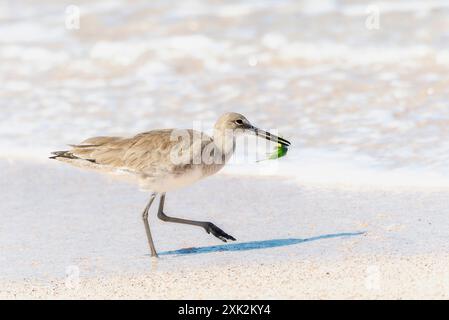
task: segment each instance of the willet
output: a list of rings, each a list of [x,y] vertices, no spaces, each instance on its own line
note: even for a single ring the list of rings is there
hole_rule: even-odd
[[[221,169],[233,154],[237,135],[248,132],[280,144],[284,146],[289,146],[290,142],[253,126],[243,115],[236,113],[226,113],[219,118],[214,127],[214,132],[212,137],[201,132],[190,129],[186,130],[172,129],[157,130],[141,133],[131,138],[102,136],[90,138],[76,145],[71,145],[71,150],[53,152],[50,158],[68,162],[73,165],[92,168],[99,171],[113,173],[118,171],[123,172],[136,178],[143,189],[151,191],[151,195],[142,215],[146,233],[152,256],[157,256],[148,221],[148,212],[157,194],[161,194],[157,217],[164,221],[192,225],[204,228],[206,232],[213,235],[223,241],[237,240],[210,222],[190,220],[167,216],[164,212],[164,205],[166,192],[188,185],[217,172]]]

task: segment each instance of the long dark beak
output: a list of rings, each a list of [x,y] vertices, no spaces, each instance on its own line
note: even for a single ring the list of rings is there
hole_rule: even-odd
[[[257,128],[255,127],[251,127],[249,130],[253,131],[256,136],[261,137],[262,137],[273,142],[278,143],[282,145],[287,147],[291,145],[291,143],[285,139],[282,138],[265,131]]]

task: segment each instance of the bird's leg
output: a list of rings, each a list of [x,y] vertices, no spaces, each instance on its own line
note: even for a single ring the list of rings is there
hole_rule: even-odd
[[[157,194],[156,193],[152,193],[149,201],[143,212],[142,217],[144,224],[147,237],[151,252],[151,256],[154,257],[158,257],[153,241],[149,225],[148,218],[148,213],[151,206]]]
[[[165,193],[161,193],[160,202],[158,213],[158,218],[164,221],[191,225],[198,226],[204,228],[207,233],[212,233],[216,237],[225,242],[227,242],[227,240],[231,240],[235,241],[236,239],[226,233],[211,222],[207,222],[191,220],[184,219],[166,216],[163,210],[165,199]]]

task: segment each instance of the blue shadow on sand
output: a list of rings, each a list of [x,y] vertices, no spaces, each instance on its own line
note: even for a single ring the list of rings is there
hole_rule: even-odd
[[[196,254],[217,252],[230,251],[243,251],[279,247],[288,246],[306,242],[309,242],[319,240],[335,238],[342,238],[356,236],[364,234],[366,232],[355,232],[351,233],[345,233],[327,234],[314,237],[307,238],[301,239],[296,238],[278,239],[258,241],[254,241],[241,243],[232,243],[220,245],[203,247],[199,247],[187,248],[177,250],[160,252],[159,255],[177,255]]]

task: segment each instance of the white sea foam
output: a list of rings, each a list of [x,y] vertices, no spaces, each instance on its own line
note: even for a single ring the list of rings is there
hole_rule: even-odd
[[[404,1],[378,1],[374,2],[361,4],[360,3],[352,4],[347,6],[343,6],[341,9],[342,12],[347,15],[360,15],[367,16],[367,8],[370,6],[376,6],[379,10],[381,14],[396,13],[411,13],[409,12],[418,13],[427,13],[433,10],[449,8],[449,2],[442,0],[429,0],[425,1],[413,0],[408,0]]]
[[[346,154],[321,150],[306,149],[304,150],[295,150],[288,153],[286,157],[276,160],[268,160],[259,162],[242,160],[232,163],[225,168],[223,173],[233,175],[272,176],[283,178],[287,182],[294,182],[301,186],[308,185],[347,187],[351,188],[364,187],[390,187],[449,188],[449,172],[445,170],[432,170],[418,166],[412,166],[396,168],[390,168],[380,165],[377,160],[362,156],[358,158]]]
[[[240,111],[261,128],[275,128],[294,144],[286,158],[277,161],[253,162],[230,166],[225,172],[236,174],[271,174],[283,177],[292,177],[299,182],[445,186],[449,162],[449,144],[447,134],[449,92],[444,82],[449,72],[449,56],[446,44],[448,35],[442,24],[449,14],[447,1],[399,1],[377,2],[381,17],[379,30],[368,30],[365,26],[366,9],[372,1],[263,1],[243,3],[235,1],[210,2],[200,1],[124,1],[114,0],[79,4],[81,15],[80,30],[67,30],[64,23],[65,2],[41,1],[25,5],[17,2],[0,5],[0,116],[0,158],[46,159],[49,151],[60,149],[93,135],[128,135],[157,128],[172,127],[190,128],[195,121],[203,121],[204,130],[210,128],[221,112]],[[402,13],[407,15],[407,21],[397,16]]]

